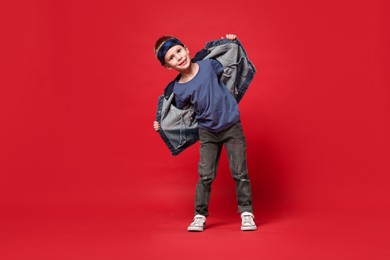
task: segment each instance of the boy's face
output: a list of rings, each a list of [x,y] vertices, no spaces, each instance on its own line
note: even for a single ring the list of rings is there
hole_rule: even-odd
[[[191,61],[187,47],[184,47],[180,45],[175,45],[168,50],[164,58],[165,63],[165,67],[174,69],[180,72],[185,70],[188,69],[191,64]]]

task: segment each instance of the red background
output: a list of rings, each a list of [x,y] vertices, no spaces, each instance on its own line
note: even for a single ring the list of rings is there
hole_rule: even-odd
[[[182,1],[10,1],[0,4],[1,15],[0,164],[0,259],[211,259],[215,257],[231,259],[388,259],[389,205],[389,76],[389,4],[385,1],[285,1]],[[222,158],[211,200],[208,228],[201,234],[186,233],[186,228],[193,215],[193,194],[197,177],[198,144],[174,158],[152,128],[158,98],[166,83],[176,75],[162,68],[153,57],[153,42],[163,34],[173,34],[187,44],[192,54],[203,47],[205,42],[219,38],[227,33],[237,34],[258,72],[240,106],[242,120],[248,143],[248,165],[252,182],[256,220],[259,227],[258,232],[243,233],[239,229],[234,190],[226,159]]]

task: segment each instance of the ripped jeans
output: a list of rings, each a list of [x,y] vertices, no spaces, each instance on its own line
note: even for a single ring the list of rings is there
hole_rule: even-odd
[[[238,212],[241,213],[245,211],[253,212],[252,205],[252,197],[250,181],[249,182],[246,158],[246,140],[242,128],[241,122],[239,121],[231,127],[227,129],[217,133],[210,132],[206,130],[199,128],[200,146],[200,159],[198,167],[199,175],[199,179],[196,187],[195,204],[195,214],[199,214],[207,217],[211,189],[211,185],[215,178],[218,164],[223,146],[225,146],[227,154],[231,173],[236,185],[236,193],[238,205]]]

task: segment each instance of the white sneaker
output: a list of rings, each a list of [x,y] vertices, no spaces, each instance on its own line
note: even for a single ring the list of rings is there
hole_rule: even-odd
[[[204,229],[206,222],[206,217],[202,215],[196,214],[198,215],[195,215],[193,222],[188,226],[187,230],[189,231],[193,231],[202,232]]]
[[[241,226],[241,230],[244,231],[252,231],[257,229],[257,227],[254,221],[254,215],[252,213],[248,212],[243,212],[241,215],[242,222]]]

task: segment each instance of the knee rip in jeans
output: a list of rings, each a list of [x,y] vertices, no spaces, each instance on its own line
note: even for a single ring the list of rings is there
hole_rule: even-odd
[[[234,174],[233,177],[235,180],[238,180],[242,182],[247,181],[249,181],[247,172],[243,172],[245,173],[238,174]]]
[[[201,176],[201,180],[204,182],[210,182],[214,180],[214,178],[209,176]]]

